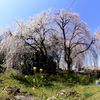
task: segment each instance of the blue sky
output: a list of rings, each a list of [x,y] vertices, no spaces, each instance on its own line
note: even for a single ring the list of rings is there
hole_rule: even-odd
[[[15,21],[14,19],[19,17],[19,15],[21,19],[23,19],[27,20],[29,16],[33,16],[33,15],[38,13],[51,7],[54,8],[60,9],[61,8],[66,8],[66,9],[70,6],[73,1],[74,0],[0,0],[0,27],[4,27],[8,25],[13,25],[11,24]],[[87,26],[90,30],[91,28],[91,33],[93,33],[95,29],[97,29],[98,26],[100,26],[100,0],[75,0],[74,4],[71,7],[72,11],[78,13],[80,16],[80,20],[82,20],[86,22],[87,24]]]

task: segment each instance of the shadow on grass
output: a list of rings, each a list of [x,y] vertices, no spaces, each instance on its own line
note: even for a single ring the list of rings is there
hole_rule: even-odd
[[[88,98],[94,95],[93,93],[84,93],[85,98]]]
[[[28,81],[21,75],[11,75],[11,77],[19,81],[21,85],[22,84],[24,84],[27,88],[27,86],[30,87],[30,85]]]
[[[76,76],[74,73],[70,74],[69,78],[68,79],[68,75],[66,71],[57,71],[56,74],[48,75],[50,74],[41,74],[44,76],[43,80],[40,78],[39,79],[37,83],[41,85],[38,86],[42,87],[40,86],[45,86],[50,87],[55,86],[55,83],[58,83],[59,85],[59,83],[63,85],[63,86],[72,87],[76,85],[84,85],[82,86],[87,85],[89,84],[94,82],[92,81],[96,78],[95,77],[91,77],[91,81],[87,75],[77,74]],[[31,87],[35,85],[36,86],[38,85],[33,82],[32,84],[32,80],[36,77],[33,75],[28,75],[28,76],[26,79],[24,75],[16,75],[12,74],[11,77],[21,82],[19,83],[22,84],[26,86],[27,87]],[[38,78],[38,73],[37,76]],[[40,81],[42,80],[42,82]]]
[[[26,86],[27,87],[31,87],[35,85],[36,86],[38,85],[33,83],[32,84],[32,79],[28,79],[27,77],[27,79],[22,75],[11,75],[11,77],[21,82],[19,83],[22,84]],[[52,82],[47,80],[43,81],[42,83],[38,83],[41,84],[40,87],[43,86],[49,87],[53,86]],[[31,80],[31,81],[30,82],[30,80]]]
[[[2,81],[4,80],[0,79],[0,83],[4,82]]]

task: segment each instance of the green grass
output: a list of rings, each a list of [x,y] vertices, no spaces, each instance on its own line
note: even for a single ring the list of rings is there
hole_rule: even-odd
[[[28,82],[27,79],[23,77],[25,76],[19,75],[19,71],[11,70],[13,71],[9,71],[4,73],[0,73],[0,96],[4,97],[5,98],[1,100],[5,100],[6,97],[9,97],[9,95],[8,95],[2,91],[3,86],[4,87],[11,86],[17,86],[19,87],[21,92],[20,94],[25,95],[33,95],[37,97],[46,99],[49,98],[54,97],[55,99],[56,100],[63,100],[61,99],[68,100],[99,100],[100,98],[100,85],[96,86],[95,85],[94,83],[95,81],[87,85],[86,84],[84,85],[80,84],[80,82],[75,83],[75,79],[70,79],[71,82],[68,82],[70,81],[66,79],[66,74],[64,74],[64,75],[60,73],[61,74],[51,75],[47,77],[47,75],[43,74],[40,75],[44,75],[44,78],[42,79],[39,78],[39,75],[37,75],[39,84],[39,86],[36,86],[34,90],[32,90],[32,86],[33,87],[35,83],[31,83],[30,85],[31,80],[36,76],[32,75],[28,75]],[[68,93],[63,94],[58,97],[57,97],[56,93],[58,93],[56,92],[61,90],[71,90],[76,91],[76,94],[73,96],[68,94]],[[82,82],[84,82],[83,80]],[[77,95],[79,96],[76,96]]]

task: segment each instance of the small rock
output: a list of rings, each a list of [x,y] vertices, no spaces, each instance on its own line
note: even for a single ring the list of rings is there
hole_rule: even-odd
[[[59,96],[60,94],[72,91],[73,90],[59,90],[61,91],[57,91],[56,95]]]
[[[17,95],[15,94],[20,93],[20,88],[19,88],[16,86],[9,86],[7,87],[3,87],[2,91],[6,91],[10,93],[9,94]]]
[[[55,98],[47,98],[49,99],[45,99],[48,100],[55,100]]]
[[[26,96],[20,95],[16,95],[15,98],[17,100],[43,100],[38,98],[37,97],[31,96]]]

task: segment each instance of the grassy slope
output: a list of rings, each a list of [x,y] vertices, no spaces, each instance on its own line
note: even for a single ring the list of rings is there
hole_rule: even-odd
[[[12,86],[16,86],[20,87],[21,91],[22,92],[26,92],[27,90],[27,93],[22,95],[35,95],[41,98],[45,98],[56,97],[56,92],[60,90],[76,90],[77,92],[80,96],[80,98],[84,98],[84,99],[79,99],[82,100],[86,99],[84,100],[100,100],[100,85],[96,86],[95,87],[94,83],[89,85],[83,85],[75,84],[74,86],[66,85],[68,84],[64,85],[65,84],[60,81],[58,82],[54,81],[50,82],[54,85],[49,86],[45,86],[37,88],[34,90],[30,89],[33,88],[29,86],[24,84],[19,80],[17,80],[12,77],[11,78],[11,73],[16,74],[18,74],[14,71],[12,71],[10,72],[1,73],[0,76],[0,96],[4,96],[3,95],[5,96],[5,94],[6,93],[2,92],[2,88],[5,87],[10,86],[8,85]]]

